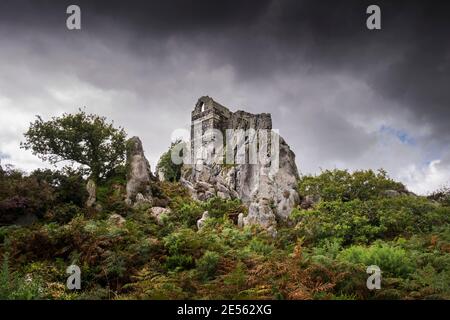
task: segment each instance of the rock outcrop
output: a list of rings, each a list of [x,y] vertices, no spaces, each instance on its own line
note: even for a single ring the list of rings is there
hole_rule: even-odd
[[[127,174],[126,197],[126,201],[128,205],[136,205],[144,203],[152,204],[152,200],[151,183],[154,178],[151,172],[150,165],[144,154],[144,152],[141,140],[137,137],[133,137],[127,141]]]
[[[209,217],[209,213],[208,211],[204,211],[204,213],[203,213],[201,218],[197,221],[197,226],[198,230],[201,230],[203,227],[205,223],[205,222]]]
[[[122,227],[124,226],[126,222],[125,218],[118,214],[112,214],[108,219],[108,223],[110,223],[110,224],[118,227]]]
[[[93,207],[96,201],[96,183],[91,179],[87,182],[86,189],[86,190],[88,194],[88,198],[86,202],[86,205],[88,208]]]
[[[172,211],[168,208],[158,207],[152,207],[149,211],[150,215],[154,217],[158,223],[158,224],[162,224],[163,220],[162,219],[164,215],[168,216],[171,212]]]
[[[183,166],[181,182],[190,190],[192,196],[197,199],[203,201],[215,196],[227,199],[240,198],[249,208],[248,216],[242,218],[244,225],[251,224],[258,224],[269,230],[275,232],[276,223],[277,219],[286,219],[290,214],[293,208],[299,204],[299,196],[296,190],[296,183],[298,176],[298,172],[295,162],[295,155],[284,140],[272,128],[272,122],[271,115],[266,113],[258,114],[253,114],[243,111],[232,112],[209,97],[200,97],[192,113],[190,163]],[[225,154],[225,158],[221,160],[219,156]]]

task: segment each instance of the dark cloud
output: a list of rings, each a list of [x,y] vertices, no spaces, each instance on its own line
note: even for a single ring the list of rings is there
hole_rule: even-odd
[[[28,119],[31,113],[52,114],[86,105],[96,112],[103,112],[126,126],[131,133],[144,136],[154,162],[167,144],[160,136],[168,138],[170,131],[189,122],[189,112],[197,97],[204,94],[211,95],[223,104],[256,112],[272,112],[275,124],[297,152],[302,171],[311,172],[322,166],[342,164],[347,167],[386,166],[396,174],[411,162],[418,163],[443,158],[437,167],[446,168],[446,151],[450,143],[450,89],[450,42],[448,36],[450,29],[450,3],[443,1],[369,1],[255,0],[237,1],[185,0],[145,1],[1,0],[0,5],[0,105],[16,107],[17,122]],[[416,150],[397,145],[395,141],[381,149],[378,128],[385,125],[405,132],[417,141]],[[79,4],[82,10],[82,31],[68,31],[65,27],[65,8],[71,4]],[[370,31],[365,28],[366,7],[375,2],[382,9],[382,30]],[[2,136],[8,138],[21,136],[18,128],[4,126]],[[380,150],[388,151],[387,155],[380,154]]]

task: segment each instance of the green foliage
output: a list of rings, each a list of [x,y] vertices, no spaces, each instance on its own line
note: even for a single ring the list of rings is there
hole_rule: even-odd
[[[61,171],[43,170],[39,169],[32,172],[31,177],[36,179],[41,185],[46,183],[53,188],[53,193],[56,203],[70,203],[79,207],[83,207],[86,201],[88,196],[86,188],[86,182],[82,176],[82,172],[74,170],[70,167],[66,167]]]
[[[77,163],[88,168],[88,172],[94,180],[98,181],[108,175],[114,168],[123,163],[125,154],[125,144],[126,134],[122,128],[117,129],[113,127],[113,123],[108,123],[104,117],[92,114],[88,114],[84,111],[80,109],[78,113],[72,114],[64,114],[60,117],[53,117],[50,121],[45,121],[38,115],[36,122],[31,123],[28,131],[24,134],[26,141],[20,145],[21,147],[31,151],[41,159],[54,164],[64,161],[69,161]]]
[[[338,255],[338,259],[341,260],[357,264],[362,264],[366,267],[373,265],[379,266],[383,273],[387,273],[388,275],[402,277],[408,277],[409,273],[414,270],[414,264],[404,249],[391,246],[382,243],[378,243],[368,247],[356,246],[352,246],[344,250]]]
[[[167,269],[176,270],[181,270],[193,268],[195,263],[195,258],[201,256],[202,240],[192,229],[184,228],[176,232],[172,233],[164,238],[163,241],[164,245],[167,250],[169,255],[166,262]]]
[[[187,227],[192,227],[196,225],[197,220],[201,218],[203,211],[204,211],[201,205],[197,202],[195,202],[191,201],[191,202],[181,204],[176,210],[176,215],[178,223],[179,222],[183,225]]]
[[[180,183],[164,182],[155,184],[152,193],[172,211],[157,221],[146,208],[131,208],[124,205],[125,171],[124,166],[117,166],[98,184],[97,201],[103,209],[99,211],[84,209],[85,181],[79,172],[36,171],[29,176],[10,169],[0,172],[0,202],[13,198],[20,189],[29,201],[23,212],[40,213],[44,217],[31,226],[0,226],[0,255],[4,257],[0,274],[0,298],[13,299],[293,299],[450,299],[450,208],[440,197],[428,198],[409,195],[382,173],[364,172],[353,174],[345,172],[325,172],[323,176],[304,178],[300,183],[301,188],[318,192],[323,199],[308,210],[296,208],[289,220],[279,224],[277,236],[273,237],[257,226],[236,227],[237,214],[248,212],[239,200],[226,200],[215,197],[203,202],[192,200],[188,192]],[[73,263],[80,265],[83,282],[81,291],[68,291],[65,286],[67,266]],[[366,288],[367,265],[377,264],[382,270],[382,290],[371,291]],[[201,230],[197,230],[196,223],[206,210],[211,217],[206,220]],[[126,218],[123,224],[116,223],[108,218],[114,212]],[[385,190],[396,190],[401,194],[390,198]],[[17,207],[9,213],[22,212]]]
[[[263,240],[259,238],[256,237],[251,240],[246,248],[249,252],[251,252],[266,256],[270,254],[274,251],[274,247]]]
[[[218,253],[209,251],[206,251],[202,257],[196,261],[196,268],[200,279],[204,281],[210,280],[210,279],[214,278],[220,257]]]
[[[420,197],[402,196],[394,198],[383,198],[375,200],[362,201],[358,199],[345,202],[339,201],[321,202],[313,210],[297,210],[292,218],[298,222],[299,235],[305,237],[306,241],[311,241],[319,244],[323,239],[334,238],[345,244],[360,243],[368,243],[377,239],[390,239],[402,235],[410,235],[416,232],[429,232],[434,224],[450,223],[450,209],[443,207],[439,207]]]
[[[9,258],[8,254],[4,254],[3,259],[2,265],[0,271],[0,300],[27,300],[38,299],[42,297],[42,285],[39,279],[34,279],[30,277],[24,278],[16,272],[11,272],[9,265]]]
[[[406,190],[402,184],[394,181],[388,177],[386,172],[381,169],[376,173],[371,170],[362,170],[351,173],[346,170],[326,170],[317,176],[303,176],[299,181],[298,186],[299,192],[302,196],[311,195],[319,195],[323,201],[348,201],[358,199],[362,201],[378,198],[384,196],[383,192],[387,190],[393,190],[401,192]]]
[[[231,199],[223,199],[219,197],[212,197],[206,201],[203,205],[204,210],[208,211],[210,217],[217,218],[222,218],[224,214],[228,215],[233,214],[244,213],[247,211],[246,207],[242,204],[241,200],[237,199],[229,200]]]
[[[70,203],[66,204],[60,204],[49,210],[46,217],[48,220],[55,221],[62,224],[70,222],[72,219],[78,215],[82,215],[83,213],[79,207]]]
[[[443,187],[437,190],[427,197],[430,199],[438,202],[445,206],[449,207],[450,205],[450,187],[446,186],[448,187]]]
[[[162,155],[159,160],[156,169],[156,173],[161,171],[164,175],[165,180],[172,182],[176,182],[180,180],[181,174],[182,163],[177,164],[172,161],[172,152],[179,151],[179,157],[183,157],[182,151],[184,147],[185,142],[180,141],[182,140],[178,140],[171,143],[169,150]]]
[[[3,171],[0,177],[0,225],[12,223],[22,216],[28,214],[42,217],[50,206],[54,203],[55,197],[52,186],[45,181],[40,180],[33,176],[25,176],[22,172],[12,169],[8,169]]]

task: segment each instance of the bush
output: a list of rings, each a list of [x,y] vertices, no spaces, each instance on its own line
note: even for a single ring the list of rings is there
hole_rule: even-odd
[[[203,208],[209,212],[209,216],[213,218],[221,218],[225,215],[243,213],[247,211],[246,207],[242,204],[241,200],[237,199],[230,200],[228,199],[223,199],[219,197],[212,197],[203,203]]]
[[[420,197],[403,196],[394,198],[385,198],[363,201],[356,199],[345,202],[340,200],[320,203],[312,210],[297,210],[291,218],[298,222],[297,228],[299,235],[304,237],[307,242],[321,243],[324,239],[333,238],[345,245],[356,243],[362,243],[366,244],[377,239],[392,239],[398,236],[411,235],[416,232],[429,232],[434,225],[450,223],[450,210],[445,207],[440,207],[431,203],[427,199]]]
[[[192,227],[196,226],[197,220],[201,218],[204,210],[199,203],[194,201],[192,201],[185,203],[181,204],[178,208],[175,209],[174,219],[179,223],[186,227]]]
[[[42,291],[43,293],[42,285],[38,279],[34,279],[30,276],[25,278],[15,272],[10,271],[8,254],[4,254],[2,265],[0,271],[0,300],[27,300],[38,299],[42,297]]]
[[[362,170],[351,173],[346,170],[336,170],[326,170],[317,176],[304,176],[299,180],[298,187],[299,192],[301,196],[312,195],[319,195],[323,201],[348,201],[358,199],[363,201],[372,199],[376,199],[384,196],[383,192],[387,190],[393,190],[401,192],[407,191],[403,184],[394,181],[388,177],[386,172],[381,169],[376,173],[371,170]]]
[[[56,206],[48,211],[46,218],[49,219],[50,221],[54,221],[59,223],[62,224],[70,222],[75,216],[84,214],[83,213],[83,211],[77,206],[71,203],[62,204]]]
[[[380,243],[368,247],[354,246],[348,248],[344,250],[338,255],[338,259],[341,260],[357,264],[362,264],[367,267],[371,265],[375,265],[379,266],[382,272],[392,276],[407,277],[414,269],[414,263],[409,257],[407,252],[403,249],[397,247],[393,247],[385,244]]]
[[[204,281],[206,281],[212,279],[215,275],[218,264],[220,257],[218,253],[209,251],[206,251],[204,255],[199,259],[196,262],[196,267],[198,274],[199,278]]]
[[[16,220],[24,215],[33,215],[41,218],[45,213],[54,203],[54,188],[45,181],[41,181],[33,176],[26,176],[20,171],[10,169],[3,172],[0,178],[0,225],[14,223]]]
[[[446,186],[448,187],[443,187],[435,191],[428,196],[429,199],[436,201],[440,203],[445,206],[450,206],[450,187]]]
[[[161,172],[164,176],[164,180],[172,182],[176,182],[180,180],[181,174],[182,163],[180,164],[175,164],[172,160],[171,155],[173,148],[183,148],[184,142],[178,140],[172,143],[168,151],[163,154],[160,158],[157,165],[156,170],[157,173]],[[182,157],[182,153],[179,155]]]
[[[203,247],[201,240],[197,234],[192,229],[184,228],[186,229],[181,229],[177,232],[174,232],[164,238],[163,241],[165,247],[169,255],[166,260],[166,266],[171,270],[175,269],[179,270],[188,269],[194,267],[195,258],[200,257],[202,254],[201,248]]]
[[[72,169],[67,167],[61,171],[43,170],[37,169],[30,175],[38,180],[37,181],[41,183],[45,182],[52,187],[56,203],[71,204],[75,205],[79,207],[83,207],[87,199],[88,195],[86,188],[86,182],[83,178],[81,172]]]

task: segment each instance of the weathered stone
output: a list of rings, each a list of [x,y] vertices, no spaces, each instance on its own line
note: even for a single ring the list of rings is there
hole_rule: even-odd
[[[166,181],[167,179],[165,178],[165,174],[163,170],[162,169],[158,169],[156,173],[157,177],[158,180],[162,182]]]
[[[86,188],[88,195],[88,199],[86,202],[86,206],[90,208],[91,207],[95,204],[96,200],[96,183],[92,180],[90,179],[87,183]]]
[[[276,217],[286,219],[294,208],[299,204],[299,196],[296,190],[298,172],[295,162],[295,155],[284,140],[278,135],[270,136],[272,125],[271,115],[266,113],[258,114],[253,114],[243,111],[232,112],[209,97],[200,97],[192,113],[192,128],[191,132],[192,146],[200,141],[207,153],[212,150],[208,140],[213,141],[217,137],[208,135],[212,129],[221,131],[225,140],[227,129],[242,129],[245,135],[245,146],[247,161],[249,148],[254,145],[256,137],[250,132],[265,129],[269,137],[267,150],[271,150],[272,145],[278,155],[278,163],[272,159],[265,162],[251,163],[239,161],[238,153],[234,151],[233,165],[223,165],[212,158],[207,162],[204,156],[198,159],[195,148],[193,148],[192,158],[195,164],[191,164],[183,166],[181,183],[187,187],[194,198],[203,201],[215,195],[225,199],[238,198],[242,200],[245,205],[249,206],[249,214],[244,221],[245,224],[259,224],[266,228],[276,228]],[[272,142],[273,138],[279,138],[278,150],[276,148],[276,141]],[[214,152],[220,153],[215,146]],[[270,204],[265,200],[260,199],[270,199]],[[212,185],[216,191],[210,190]]]
[[[321,198],[319,195],[306,195],[301,202],[300,207],[303,209],[307,209],[311,208],[322,199]]]
[[[153,204],[153,200],[147,196],[147,197],[140,193],[138,193],[135,198],[134,205],[133,203],[133,208],[145,208],[152,205]]]
[[[383,193],[383,195],[389,198],[392,198],[401,196],[401,193],[395,190],[385,190]]]
[[[109,223],[116,226],[121,227],[125,224],[126,221],[125,218],[124,218],[118,214],[112,214],[108,219],[108,223]]]
[[[239,213],[238,218],[237,226],[240,228],[242,228],[244,225],[244,215],[243,213]]]
[[[217,193],[217,197],[222,198],[220,199],[224,199],[226,200],[231,199],[231,197],[228,192],[226,193],[219,191]]]
[[[144,154],[142,143],[138,137],[132,137],[127,143],[127,179],[126,192],[127,196],[126,200],[127,204],[131,205],[135,203],[151,203],[152,200],[151,187],[152,176],[149,163]]]
[[[162,222],[162,217],[165,215],[169,215],[171,212],[172,211],[168,208],[158,207],[152,207],[150,210],[150,215],[154,217],[160,225]]]
[[[198,230],[201,230],[205,223],[206,219],[210,218],[209,217],[209,213],[208,211],[204,211],[203,215],[202,216],[197,222],[197,226]]]

